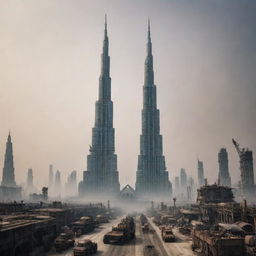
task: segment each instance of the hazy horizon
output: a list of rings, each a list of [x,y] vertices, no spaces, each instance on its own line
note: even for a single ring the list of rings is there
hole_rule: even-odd
[[[157,102],[160,113],[160,129],[163,136],[163,146],[167,169],[172,182],[182,167],[197,180],[197,157],[204,162],[205,174],[211,183],[216,181],[218,173],[218,162],[217,155],[221,147],[227,147],[232,184],[240,179],[239,160],[231,139],[235,138],[241,145],[256,152],[255,116],[256,102],[256,2],[252,0],[194,0],[160,0],[120,1],[80,0],[73,1],[63,0],[12,0],[0,2],[0,114],[1,118],[0,137],[0,165],[2,170],[7,136],[10,128],[13,144],[16,182],[20,184],[26,180],[28,168],[33,168],[34,176],[34,184],[40,187],[48,184],[49,164],[53,164],[55,170],[61,170],[63,185],[72,169],[78,171],[78,180],[82,180],[82,171],[86,169],[86,158],[89,151],[95,115],[95,102],[98,96],[98,81],[100,73],[100,56],[102,49],[104,22],[104,14],[108,14],[108,31],[110,47],[110,73],[112,80],[112,99],[114,103],[114,121],[116,150],[121,188],[127,183],[134,187],[137,168],[137,160],[139,152],[139,138],[141,131],[142,90],[144,75],[144,63],[146,51],[147,18],[151,18],[151,31],[153,47],[155,82],[157,89]]]

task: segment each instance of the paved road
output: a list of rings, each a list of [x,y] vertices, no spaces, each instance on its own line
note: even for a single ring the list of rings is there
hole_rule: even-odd
[[[191,240],[186,237],[182,235],[175,229],[174,228],[174,233],[177,239],[176,242],[168,243],[162,242],[163,246],[165,249],[167,253],[167,255],[174,256],[193,256],[195,255],[191,249],[191,244],[192,244]],[[159,238],[160,240],[161,236],[161,232],[159,228],[148,218],[149,221],[153,228],[156,230],[156,234]]]
[[[111,222],[104,224],[103,224],[98,228],[97,228],[92,232],[82,236],[75,240],[85,239],[89,239],[93,241],[94,242],[98,243],[98,253],[94,255],[103,255],[103,252],[107,250],[109,248],[103,242],[103,236],[109,231],[111,231],[112,227],[113,226],[117,225],[120,222],[121,218],[117,218],[117,219],[111,221]],[[65,251],[61,253],[55,253],[54,249],[50,251],[47,255],[50,256],[73,256],[73,248],[69,248],[71,249]]]
[[[117,219],[109,223],[102,225],[102,227],[98,228],[92,233],[83,236],[79,239],[83,238],[90,239],[94,242],[98,242],[98,252],[94,255],[107,256],[147,256],[144,250],[145,245],[154,245],[156,251],[155,255],[160,256],[190,256],[194,255],[191,249],[191,241],[186,241],[182,239],[184,237],[178,238],[177,242],[173,243],[164,243],[161,238],[161,234],[159,229],[149,218],[150,226],[157,231],[152,234],[143,234],[141,224],[138,216],[136,219],[136,239],[124,245],[105,245],[103,242],[103,237],[107,232],[111,230],[112,226],[113,226],[120,222],[120,218]],[[48,254],[48,256],[73,256],[72,249],[58,254],[53,252]]]

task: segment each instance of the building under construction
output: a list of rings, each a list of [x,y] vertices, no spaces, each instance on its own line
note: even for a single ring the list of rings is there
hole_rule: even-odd
[[[249,201],[255,201],[255,192],[256,192],[254,179],[253,160],[253,155],[251,150],[243,148],[241,148],[239,144],[233,139],[232,140],[232,141],[238,153],[240,161],[241,180],[240,185],[241,193],[241,197],[246,199]]]

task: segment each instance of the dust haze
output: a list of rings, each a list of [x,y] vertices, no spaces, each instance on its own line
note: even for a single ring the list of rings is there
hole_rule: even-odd
[[[91,141],[91,130],[94,124],[95,104],[98,94],[98,80],[100,72],[100,56],[102,49],[104,14],[108,14],[108,31],[110,43],[112,90],[112,99],[114,103],[114,120],[116,149],[121,187],[128,183],[134,187],[139,149],[139,136],[141,132],[142,91],[146,40],[147,20],[150,16],[153,47],[155,79],[161,120],[160,122],[166,163],[172,181],[183,166],[189,175],[196,177],[197,156],[204,162],[206,175],[210,182],[215,182],[218,174],[217,153],[221,147],[226,147],[229,154],[230,171],[232,183],[237,183],[240,175],[238,157],[231,141],[233,136],[242,145],[256,152],[256,113],[256,2],[252,0],[194,0],[155,1],[151,0],[107,1],[93,0],[89,1],[49,0],[0,1],[0,114],[1,118],[0,135],[0,162],[2,167],[6,140],[10,128],[13,142],[16,180],[19,185],[25,182],[28,168],[33,168],[35,185],[40,187],[48,183],[48,172],[49,164],[53,164],[55,171],[60,169],[63,184],[71,170],[78,170],[78,180],[82,180],[82,172],[86,167],[86,159]]]

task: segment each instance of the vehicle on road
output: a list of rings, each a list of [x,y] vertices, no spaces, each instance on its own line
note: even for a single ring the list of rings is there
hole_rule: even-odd
[[[106,223],[110,222],[109,221],[108,217],[104,215],[97,215],[95,219],[95,222],[99,224]]]
[[[172,228],[167,226],[168,227],[163,227],[161,231],[162,240],[165,242],[175,242],[176,239],[174,234],[173,233]]]
[[[73,255],[76,256],[87,256],[96,253],[98,248],[97,243],[92,242],[91,240],[85,239],[84,240],[78,241],[73,250]]]
[[[112,231],[111,231],[104,235],[103,240],[104,244],[119,244],[121,245],[128,241],[132,240],[135,236],[135,226],[134,219],[131,217],[129,216],[125,218],[121,220],[121,221],[117,226],[112,228]]]
[[[65,232],[60,234],[55,240],[54,242],[54,246],[57,253],[67,250],[69,248],[74,246],[74,241],[75,243],[74,237],[74,233],[70,230],[69,230]]]
[[[85,217],[81,217],[78,221],[72,223],[72,230],[78,234],[84,234],[93,231],[95,228],[96,224],[92,217],[88,216],[83,216]]]

